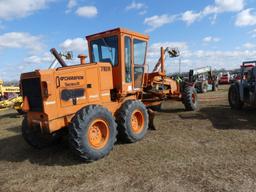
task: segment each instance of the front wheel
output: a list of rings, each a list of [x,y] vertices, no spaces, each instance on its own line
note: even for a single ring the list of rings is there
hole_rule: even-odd
[[[94,161],[100,159],[109,154],[113,147],[116,140],[117,131],[116,128],[117,126],[115,122],[114,118],[110,112],[105,108],[98,105],[90,105],[84,108],[83,108],[77,112],[72,121],[71,125],[69,127],[69,140],[71,148],[82,160],[89,162]]]
[[[232,109],[240,109],[242,108],[244,103],[240,100],[239,86],[235,84],[232,84],[229,89],[228,96],[229,104]]]
[[[136,101],[128,100],[123,104],[118,112],[117,117],[119,135],[124,141],[132,143],[140,140],[144,137],[147,132],[149,124],[149,118],[147,110],[144,104],[140,101]]]
[[[185,86],[183,93],[183,102],[186,109],[186,110],[190,111],[194,111],[198,109],[198,98],[197,93],[195,88],[191,86]]]

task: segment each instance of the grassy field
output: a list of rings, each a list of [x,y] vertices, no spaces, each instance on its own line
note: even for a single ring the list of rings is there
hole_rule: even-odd
[[[88,164],[84,164],[78,161],[69,150],[67,140],[53,147],[39,151],[32,148],[25,143],[20,132],[22,117],[11,110],[0,112],[0,191],[97,191],[153,191],[189,191],[207,191],[256,191],[256,110],[248,107],[240,111],[234,111],[229,108],[227,100],[227,87],[223,86],[218,92],[210,92],[200,96],[200,110],[196,112],[185,112],[182,104],[175,102],[166,102],[163,106],[163,112],[157,114],[155,119],[156,131],[149,131],[144,140],[134,144],[116,144],[110,155],[99,161]]]

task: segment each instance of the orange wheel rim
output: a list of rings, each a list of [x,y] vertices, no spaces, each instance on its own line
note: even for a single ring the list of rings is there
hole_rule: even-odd
[[[100,149],[106,146],[107,142],[108,142],[110,133],[109,132],[109,127],[107,123],[104,120],[100,119],[96,119],[96,120],[92,122],[89,128],[88,133],[88,140],[91,147],[96,149]]]
[[[142,132],[142,131],[144,127],[144,117],[143,113],[139,110],[136,110],[132,113],[131,118],[131,123],[132,131],[137,134],[141,132]]]

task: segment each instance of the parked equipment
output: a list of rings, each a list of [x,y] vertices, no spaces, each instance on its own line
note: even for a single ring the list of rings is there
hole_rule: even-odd
[[[18,97],[16,96],[19,95],[20,91],[20,88],[19,87],[11,86],[4,86],[4,83],[1,79],[0,82],[0,99],[1,101],[9,99],[14,97]]]
[[[219,84],[230,84],[231,82],[231,76],[229,72],[224,72],[226,73],[222,73],[219,78]]]
[[[230,107],[233,109],[241,109],[245,103],[252,106],[256,106],[256,61],[246,61],[248,62],[243,62],[243,63],[240,70],[241,70],[240,75],[241,79],[237,81],[230,86],[228,95]]]
[[[11,86],[4,86],[4,83],[1,79],[0,82],[0,109],[5,109],[12,108],[16,110],[19,114],[23,114],[22,109],[22,97],[18,95],[20,95],[20,89],[19,87]]]
[[[198,93],[205,93],[208,91],[217,91],[218,87],[218,83],[217,78],[213,73],[213,72],[210,66],[207,66],[209,67],[205,67],[196,69],[191,69],[189,72],[189,81],[193,83]]]
[[[0,109],[8,109],[12,108],[16,110],[19,114],[23,114],[22,107],[22,102],[23,100],[21,96],[16,96],[18,97],[15,97],[8,99],[0,101]]]
[[[62,130],[68,127],[70,147],[79,157],[86,161],[92,161],[97,160],[107,155],[111,150],[116,141],[117,131],[121,138],[128,142],[135,142],[141,140],[147,132],[152,116],[152,112],[146,107],[160,104],[163,100],[174,98],[183,102],[187,110],[194,110],[198,107],[196,91],[190,84],[178,82],[166,77],[164,67],[164,59],[166,55],[177,56],[178,54],[177,49],[165,49],[161,48],[161,56],[153,73],[145,73],[147,47],[149,36],[123,29],[118,28],[109,31],[87,36],[90,64],[85,62],[86,55],[79,55],[81,62],[79,65],[68,66],[57,51],[54,49],[50,50],[61,65],[61,68],[51,68],[47,70],[39,70],[21,75],[21,85],[23,97],[23,111],[27,112],[22,125],[22,133],[25,140],[31,145],[36,148],[42,148],[51,144],[58,140]]]

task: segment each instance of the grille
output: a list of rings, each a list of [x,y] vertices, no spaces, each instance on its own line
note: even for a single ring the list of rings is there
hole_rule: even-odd
[[[32,78],[30,79],[25,79],[21,80],[22,89],[23,97],[27,96],[29,104],[30,110],[30,111],[37,112],[42,112],[43,110],[42,96],[41,92],[41,88],[40,79],[38,78]]]

